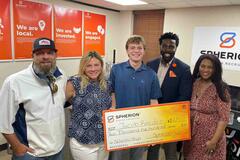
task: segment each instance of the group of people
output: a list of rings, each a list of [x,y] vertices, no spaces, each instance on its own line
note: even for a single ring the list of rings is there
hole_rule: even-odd
[[[142,63],[146,45],[143,37],[136,35],[130,37],[127,41],[125,46],[128,57],[127,61],[113,66],[108,80],[105,76],[103,69],[104,63],[100,55],[96,51],[91,51],[81,59],[79,70],[77,74],[68,78],[63,71],[56,66],[57,51],[53,40],[46,38],[39,38],[34,41],[32,55],[33,61],[28,68],[7,77],[2,86],[0,93],[0,131],[9,143],[13,152],[12,160],[63,160],[63,150],[65,138],[65,128],[64,107],[67,101],[71,106],[71,116],[69,124],[70,150],[74,160],[143,160],[147,150],[147,160],[159,160],[159,145],[153,145],[146,147],[140,147],[108,152],[104,150],[104,136],[102,120],[102,111],[105,110],[172,102],[185,101],[191,101],[191,140],[183,141],[183,151],[185,160],[226,160],[226,141],[224,131],[228,121],[230,109],[230,97],[227,85],[222,79],[222,66],[218,58],[212,55],[201,55],[196,64],[192,74],[189,66],[174,56],[176,52],[179,42],[178,36],[171,32],[166,32],[159,38],[160,50],[160,57],[146,64]],[[177,149],[181,148],[182,142],[161,144],[167,160],[177,160]]]

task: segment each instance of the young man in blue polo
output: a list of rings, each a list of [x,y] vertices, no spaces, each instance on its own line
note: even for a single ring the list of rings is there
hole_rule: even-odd
[[[143,106],[152,104],[156,104],[158,103],[157,99],[161,97],[161,94],[159,82],[156,73],[148,67],[142,62],[145,51],[145,43],[144,38],[138,35],[134,35],[127,40],[125,48],[129,58],[129,60],[125,62],[118,64],[114,65],[111,70],[110,76],[110,80],[112,84],[113,91],[112,96],[113,100],[113,104],[117,108],[124,108],[136,106]],[[142,160],[143,158],[144,151],[146,151],[146,147],[139,147],[137,148],[133,148],[124,150],[114,151],[110,153],[110,160]]]

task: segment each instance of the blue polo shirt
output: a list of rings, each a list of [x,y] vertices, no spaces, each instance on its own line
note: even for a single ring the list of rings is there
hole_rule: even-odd
[[[144,64],[140,65],[142,66],[136,70],[129,64],[129,61],[114,65],[111,70],[110,76],[110,80],[112,84],[112,88],[114,93],[115,93],[116,103],[116,108],[123,108],[127,107],[138,106],[149,105],[151,99],[157,99],[161,97],[162,95],[160,88],[159,81],[155,72]]]

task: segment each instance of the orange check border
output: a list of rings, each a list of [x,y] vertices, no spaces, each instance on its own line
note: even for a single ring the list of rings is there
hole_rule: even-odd
[[[130,148],[141,147],[157,144],[173,142],[182,141],[191,139],[191,135],[190,118],[190,102],[188,101],[179,101],[181,102],[167,103],[159,104],[143,106],[138,106],[127,108],[114,109],[106,110],[103,111],[103,118],[104,136],[104,142],[105,150],[110,151],[126,149]],[[126,111],[126,113],[130,110],[136,110],[146,108],[146,111],[149,111],[150,107],[151,108],[159,107],[160,110],[167,109],[164,107],[168,107],[171,106],[169,107],[178,106],[178,108],[176,108],[176,110],[184,106],[186,110],[186,114],[187,118],[186,120],[187,126],[187,135],[183,135],[185,136],[181,138],[177,137],[174,137],[170,140],[158,140],[154,142],[141,144],[135,145],[129,145],[126,147],[119,147],[115,148],[111,147],[110,149],[108,142],[108,135],[106,132],[107,122],[108,124],[106,114],[110,112],[114,113],[112,112]],[[146,118],[152,118],[150,117],[152,116],[148,117]]]

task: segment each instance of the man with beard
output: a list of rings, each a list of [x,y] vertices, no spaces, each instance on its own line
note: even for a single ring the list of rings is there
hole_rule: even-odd
[[[179,39],[177,35],[171,32],[167,32],[162,35],[159,39],[160,49],[160,57],[146,64],[151,67],[157,74],[160,82],[162,97],[158,99],[158,103],[165,103],[182,101],[186,101],[190,100],[191,96],[192,88],[192,81],[190,67],[179,59],[174,57],[179,43]],[[177,160],[177,147],[176,143],[166,143],[168,144],[163,144],[163,148],[165,152],[165,156],[167,160]],[[159,156],[159,151],[160,145],[157,145],[149,147],[148,152],[147,160],[157,160]]]
[[[63,160],[63,149],[65,137],[65,119],[64,114],[65,92],[65,87],[67,78],[63,73],[56,65],[57,50],[53,41],[47,38],[39,38],[34,41],[32,55],[33,59],[33,63],[29,65],[29,67],[6,78],[1,89],[0,94],[1,103],[0,106],[0,131],[9,143],[13,152],[12,160],[20,159],[23,160],[38,160],[42,159]]]

